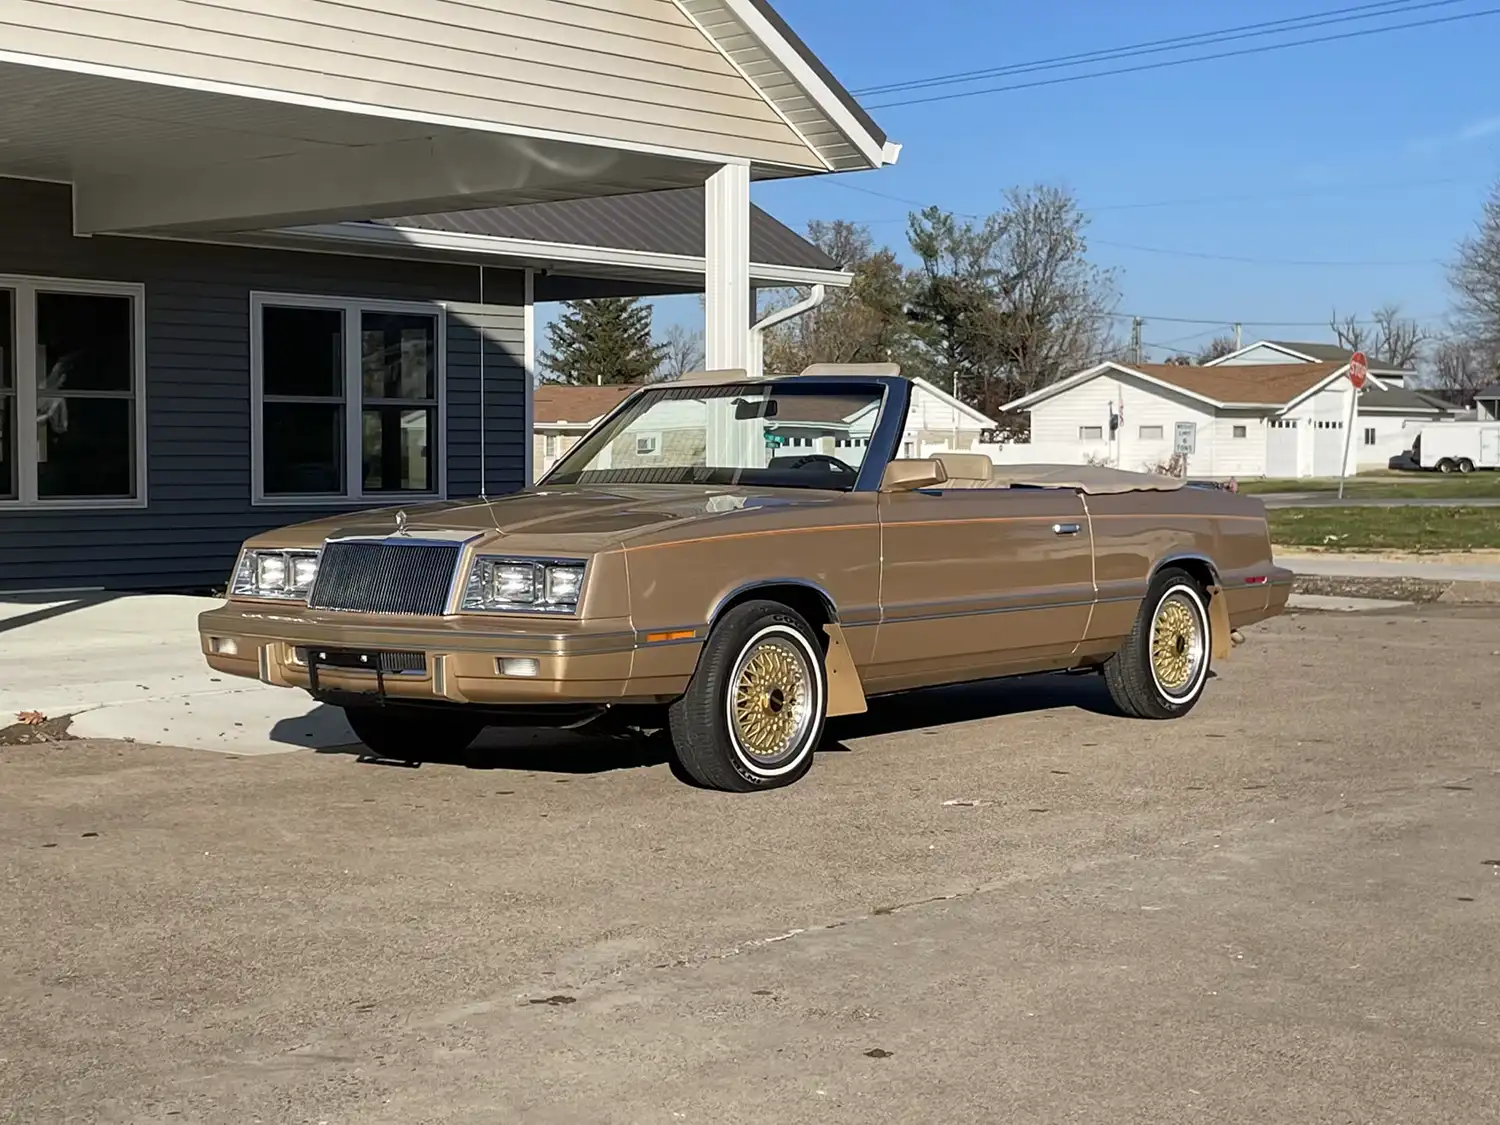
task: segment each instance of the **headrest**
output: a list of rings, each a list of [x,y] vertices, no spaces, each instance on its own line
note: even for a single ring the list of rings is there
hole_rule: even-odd
[[[945,452],[934,453],[932,458],[940,462],[949,480],[974,480],[987,482],[992,478],[993,462],[986,454]]]

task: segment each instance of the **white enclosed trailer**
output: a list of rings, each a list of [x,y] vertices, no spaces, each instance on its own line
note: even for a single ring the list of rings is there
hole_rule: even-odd
[[[1412,447],[1415,458],[1423,469],[1445,472],[1471,472],[1477,469],[1500,469],[1500,421],[1447,423],[1425,426],[1420,431]]]

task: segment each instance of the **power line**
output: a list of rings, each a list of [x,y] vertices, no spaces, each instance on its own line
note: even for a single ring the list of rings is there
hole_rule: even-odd
[[[1491,8],[1476,12],[1401,23],[1273,44],[1254,46],[1178,59],[1171,59],[1101,71],[1047,78],[1001,86],[931,95],[926,97],[874,103],[867,107],[872,110],[941,102],[995,93],[1008,92],[1076,82],[1089,79],[1152,71],[1201,62],[1261,54],[1296,47],[1356,39],[1391,32],[1460,22],[1500,14],[1500,8]]]
[[[1284,267],[1375,268],[1396,268],[1427,267],[1444,264],[1440,259],[1377,261],[1288,259],[1261,258],[1155,247],[1098,239],[1089,239],[1094,244],[1139,252],[1204,260]]]
[[[1462,0],[1383,0],[1377,3],[1369,3],[1269,21],[1264,21],[1206,32],[1171,37],[1026,62],[952,73],[864,88],[853,92],[858,96],[876,95],[922,89],[1081,65],[1085,63],[1110,61],[1270,35],[1281,34],[1455,4]]]
[[[1132,211],[1174,207],[1209,206],[1231,203],[1312,198],[1355,198],[1369,194],[1415,188],[1489,183],[1486,177],[1465,176],[1349,184],[1326,187],[1195,197],[1089,205],[1080,203],[1080,209],[1089,214],[1118,211]],[[920,210],[930,204],[866,188],[834,178],[826,178],[819,183],[904,204]],[[909,216],[893,216],[872,219],[854,220],[867,225],[907,222]],[[977,214],[956,211],[950,213],[962,218],[978,219],[984,217]]]

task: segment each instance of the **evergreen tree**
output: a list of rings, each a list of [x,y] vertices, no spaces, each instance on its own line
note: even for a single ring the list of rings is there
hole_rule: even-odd
[[[668,349],[652,342],[652,308],[637,298],[606,298],[567,302],[564,312],[548,326],[548,347],[540,362],[552,381],[573,384],[641,384],[652,378]]]

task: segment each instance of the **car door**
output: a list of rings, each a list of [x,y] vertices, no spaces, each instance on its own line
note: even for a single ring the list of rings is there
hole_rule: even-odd
[[[974,488],[887,493],[879,497],[882,544],[881,613],[871,678],[914,685],[957,678],[953,672],[987,674],[1052,664],[1075,651],[1084,637],[1094,600],[1092,537],[1082,496],[1070,489]]]

